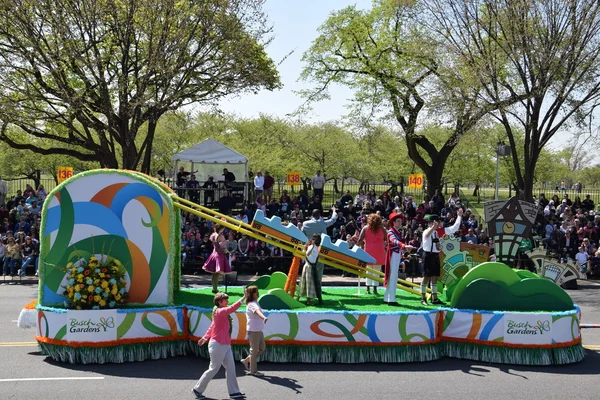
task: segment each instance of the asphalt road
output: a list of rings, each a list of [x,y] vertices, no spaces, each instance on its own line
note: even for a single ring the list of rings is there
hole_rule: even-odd
[[[486,399],[598,399],[600,386],[600,329],[585,329],[583,333],[584,343],[589,349],[583,362],[569,366],[533,367],[488,364],[463,360],[447,359],[426,363],[396,364],[287,364],[261,363],[260,368],[265,374],[264,378],[246,377],[238,364],[238,383],[249,399],[328,399],[396,399],[400,398],[453,400],[469,398]],[[37,285],[0,285],[0,399],[39,399],[56,400],[89,398],[94,399],[193,399],[190,389],[208,365],[207,361],[190,356],[138,363],[97,365],[73,365],[57,363],[40,355],[37,346],[32,344],[35,331],[16,328],[16,320],[23,305],[37,297]],[[580,290],[568,292],[582,308],[583,323],[600,323],[600,284],[583,284]],[[224,374],[220,372],[210,384],[205,394],[216,399],[228,398]]]

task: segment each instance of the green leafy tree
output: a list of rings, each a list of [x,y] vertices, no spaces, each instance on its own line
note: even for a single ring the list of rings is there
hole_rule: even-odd
[[[157,124],[165,113],[196,103],[213,103],[227,95],[277,88],[280,84],[275,66],[264,50],[270,29],[266,24],[261,1],[251,0],[205,1],[181,0],[76,0],[67,2],[50,0],[17,0],[0,4],[0,65],[2,69],[0,76],[0,119],[3,125],[0,138],[14,148],[30,150],[42,154],[62,154],[85,160],[97,160],[102,167],[119,167],[150,172]],[[50,143],[60,143],[65,146],[41,146],[36,140],[19,141],[8,126],[17,127],[31,137]],[[65,129],[58,134],[47,130],[49,124],[61,125]]]
[[[359,111],[373,116],[388,115],[401,126],[408,155],[427,177],[429,195],[441,186],[444,168],[449,156],[457,145],[461,136],[470,129],[491,110],[501,105],[509,104],[516,99],[510,93],[503,99],[491,102],[481,102],[479,82],[463,67],[461,58],[452,58],[423,27],[419,20],[420,12],[414,1],[376,0],[371,11],[360,10],[353,6],[334,12],[319,29],[320,35],[303,57],[306,65],[301,77],[317,83],[317,88],[303,93],[310,102],[329,97],[327,90],[331,84],[340,84],[354,89],[356,93],[355,104]],[[434,138],[441,145],[435,146],[433,138],[423,134],[419,127],[424,121],[439,123],[450,128],[442,139]]]
[[[33,182],[33,186],[37,188],[41,182],[44,172],[53,177],[56,183],[58,183],[58,167],[71,167],[76,171],[86,170],[99,167],[96,162],[83,161],[76,158],[59,154],[54,154],[43,156],[30,150],[16,151],[12,149],[5,143],[0,143],[0,169],[3,173],[3,178],[8,179],[29,179]],[[16,132],[13,135],[22,141],[32,140],[22,132]],[[39,146],[54,146],[59,147],[64,145],[60,143],[49,143],[40,141]]]
[[[518,102],[498,109],[493,115],[505,128],[513,153],[512,161],[514,166],[516,186],[522,199],[532,200],[534,183],[541,155],[553,137],[576,125],[585,125],[587,115],[592,113],[600,97],[600,7],[600,2],[592,0],[424,0],[429,11],[424,17],[430,21],[429,26],[438,33],[448,52],[464,60],[464,64],[479,78],[482,96],[494,103],[509,94],[523,98]],[[523,147],[518,146],[516,127],[524,133]],[[522,155],[517,152],[524,148]]]

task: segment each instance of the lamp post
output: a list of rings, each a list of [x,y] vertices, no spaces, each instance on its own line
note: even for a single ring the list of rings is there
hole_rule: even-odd
[[[499,200],[499,156],[507,156],[511,154],[511,148],[502,141],[498,141],[496,149],[496,171],[495,194],[495,200]]]

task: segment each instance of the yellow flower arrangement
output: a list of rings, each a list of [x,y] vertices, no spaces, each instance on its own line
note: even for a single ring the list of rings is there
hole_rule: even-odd
[[[127,294],[127,285],[125,279],[125,269],[119,260],[108,257],[100,257],[92,256],[86,260],[82,259],[77,262],[67,264],[66,273],[67,285],[63,286],[64,290],[63,295],[67,298],[64,302],[65,307],[78,310],[87,309],[99,309],[120,307],[125,301]]]

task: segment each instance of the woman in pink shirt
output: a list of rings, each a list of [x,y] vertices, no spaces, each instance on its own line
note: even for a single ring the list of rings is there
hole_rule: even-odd
[[[209,340],[208,346],[210,357],[210,362],[208,370],[203,374],[192,390],[197,399],[206,399],[203,393],[211,379],[216,375],[222,364],[226,369],[226,378],[230,399],[245,398],[245,394],[240,392],[237,382],[235,367],[231,345],[232,317],[229,315],[238,310],[243,301],[243,297],[229,307],[228,304],[228,295],[220,292],[215,295],[214,300],[213,317],[212,322],[205,335],[198,341],[198,345],[202,346]],[[244,291],[244,297],[247,297],[247,288]]]

